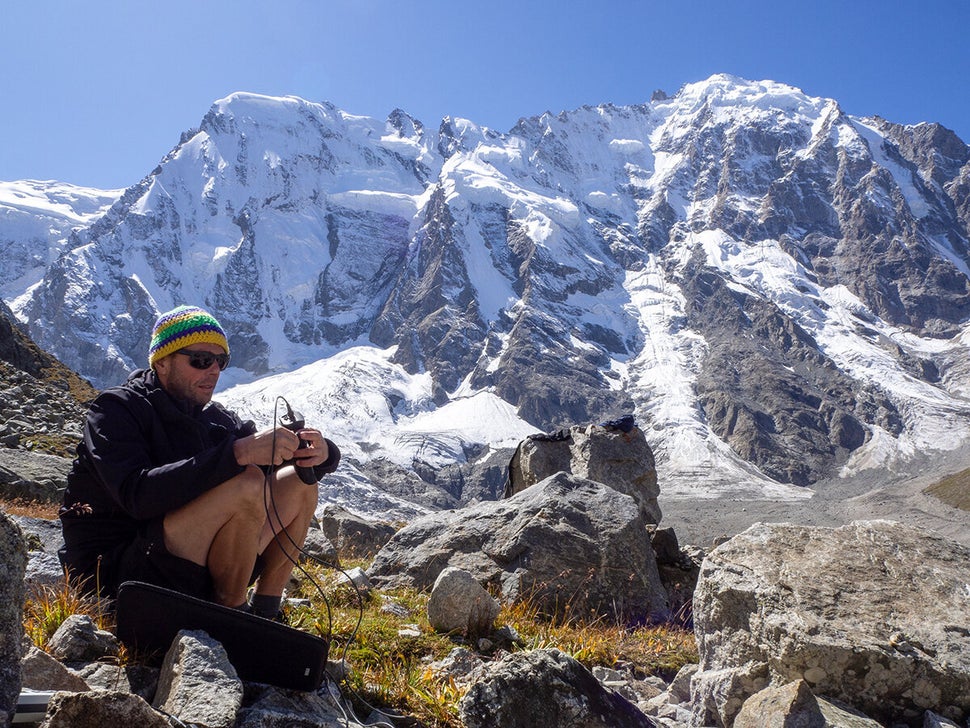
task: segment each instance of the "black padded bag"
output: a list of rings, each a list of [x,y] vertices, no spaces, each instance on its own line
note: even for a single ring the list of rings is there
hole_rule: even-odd
[[[230,661],[243,681],[264,683],[288,689],[312,691],[320,687],[324,679],[328,653],[328,641],[277,622],[143,582],[129,581],[120,585],[116,605],[117,636],[127,647],[144,652],[167,652],[179,630],[202,630],[223,645]]]

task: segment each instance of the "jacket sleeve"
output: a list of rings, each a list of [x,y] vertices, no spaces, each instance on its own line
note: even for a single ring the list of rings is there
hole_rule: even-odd
[[[243,472],[245,468],[236,462],[232,443],[245,433],[226,429],[225,436],[213,444],[208,443],[191,457],[178,458],[175,454],[170,462],[158,463],[159,456],[151,450],[158,445],[159,435],[154,429],[163,427],[146,404],[131,402],[110,394],[103,394],[91,405],[84,433],[84,441],[92,467],[107,491],[123,511],[138,520],[157,518],[184,505],[215,486]]]

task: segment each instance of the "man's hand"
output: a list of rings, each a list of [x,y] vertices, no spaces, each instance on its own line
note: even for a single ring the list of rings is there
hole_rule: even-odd
[[[293,457],[300,443],[300,436],[280,426],[273,428],[269,428],[252,435],[236,440],[233,447],[238,465],[280,465]],[[301,438],[304,432],[317,432],[310,430],[305,430],[300,433]],[[302,452],[310,453],[311,449],[306,449]],[[323,448],[326,453],[325,442]]]
[[[295,460],[295,464],[302,467],[313,467],[326,462],[329,456],[329,449],[325,439],[320,431],[312,428],[306,428],[297,432],[299,439],[308,444],[294,451],[292,456]]]

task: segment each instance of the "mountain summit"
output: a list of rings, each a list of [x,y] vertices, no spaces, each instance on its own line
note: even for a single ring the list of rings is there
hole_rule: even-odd
[[[234,386],[220,397],[268,422],[275,394],[284,394],[313,421],[323,417],[366,481],[365,463],[393,463],[459,501],[463,475],[436,484],[436,472],[471,463],[531,432],[634,414],[656,453],[666,492],[794,494],[796,487],[860,468],[888,467],[918,451],[954,449],[970,438],[966,351],[970,310],[970,147],[939,124],[901,125],[843,114],[838,104],[778,83],[718,75],[638,106],[606,105],[524,119],[505,134],[451,117],[433,131],[398,109],[384,121],[350,115],[331,105],[239,93],[218,101],[159,165],[92,223],[74,228],[39,283],[7,298],[39,344],[102,387],[145,364],[151,324],[158,311],[189,302],[210,308],[229,332],[234,366],[224,375]]]

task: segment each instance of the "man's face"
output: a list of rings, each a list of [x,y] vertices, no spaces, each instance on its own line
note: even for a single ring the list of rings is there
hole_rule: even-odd
[[[184,400],[196,405],[205,405],[210,401],[219,378],[220,372],[219,365],[215,361],[204,371],[190,365],[190,357],[174,353],[155,362],[155,370],[162,386],[170,395],[177,399]],[[219,345],[202,343],[189,345],[183,350],[206,352],[213,354],[224,354],[225,352]]]

